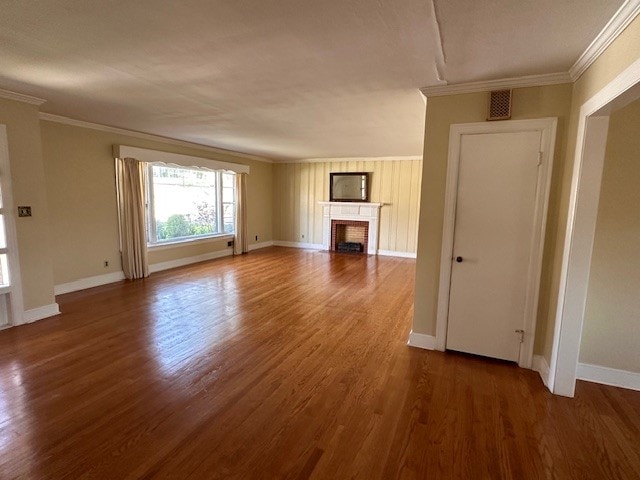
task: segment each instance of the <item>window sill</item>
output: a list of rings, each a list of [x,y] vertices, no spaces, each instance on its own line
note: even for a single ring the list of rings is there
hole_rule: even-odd
[[[217,240],[231,240],[236,236],[233,234],[226,233],[224,234],[220,234],[203,237],[183,239],[172,241],[153,244],[147,244],[148,251],[156,251],[178,247],[191,245],[209,242]]]

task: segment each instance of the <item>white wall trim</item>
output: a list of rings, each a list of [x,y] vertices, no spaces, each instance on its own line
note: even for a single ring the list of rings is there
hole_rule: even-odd
[[[538,372],[545,386],[549,387],[548,381],[549,379],[549,366],[546,360],[543,356],[539,355],[533,355],[532,369],[537,372]]]
[[[389,161],[409,161],[422,160],[422,155],[414,156],[394,156],[372,157],[337,157],[317,158],[295,159],[274,160],[274,163],[281,163],[285,164],[294,163],[320,163],[343,162],[366,162]]]
[[[404,252],[400,251],[382,250],[378,250],[378,255],[387,256],[416,259],[418,257],[417,256],[416,252]]]
[[[54,294],[59,295],[95,287],[99,286],[124,280],[126,275],[121,271],[88,277],[54,286]]]
[[[598,116],[607,113],[612,107],[626,104],[634,98],[640,97],[640,60],[639,58],[582,105],[579,115],[577,135],[564,246],[562,252],[562,259],[550,370],[550,387],[555,394],[572,397],[574,393],[591,261],[608,129],[608,116]]]
[[[279,241],[277,240],[273,242],[274,246],[286,247],[306,249],[317,250],[323,250],[323,245],[321,244],[303,243],[299,242]]]
[[[269,247],[274,246],[274,242],[272,241],[265,241],[267,242],[262,242],[254,244],[250,244],[248,248],[249,248],[249,251],[252,251],[260,249]]]
[[[190,257],[186,257],[169,261],[156,263],[149,265],[149,269],[150,273],[153,273],[179,267],[187,265],[201,262],[233,255],[233,248],[228,247],[223,250],[212,252]]]
[[[46,102],[46,100],[41,98],[36,97],[7,90],[0,89],[0,98],[3,98],[21,102],[39,106]]]
[[[640,391],[640,373],[589,364],[579,363],[577,370],[577,378],[581,380],[639,391]]]
[[[524,324],[525,336],[518,363],[522,368],[531,368],[533,357],[533,349],[542,266],[542,258],[554,153],[557,118],[544,118],[528,120],[515,120],[500,122],[486,122],[451,125],[445,196],[445,205],[438,294],[436,329],[436,349],[444,351],[446,347],[446,336],[448,320],[450,286],[452,266],[460,152],[460,147],[463,135],[473,135],[489,133],[501,133],[531,131],[541,131],[541,138],[542,163],[539,169],[534,217],[535,223],[529,261]]]
[[[129,146],[125,145],[113,145],[113,152],[115,158],[134,158],[143,162],[154,163],[158,162],[170,165],[176,165],[186,167],[201,167],[216,170],[232,171],[236,173],[250,173],[250,167],[247,165],[211,159],[207,158],[161,151],[153,149],[149,149]]]
[[[640,12],[640,0],[626,0],[614,15],[569,70],[569,73],[573,81],[579,79],[589,66],[594,63],[597,59],[634,19]]]
[[[420,348],[428,350],[434,350],[436,345],[436,340],[434,336],[430,335],[423,334],[417,333],[412,330],[410,333],[409,338],[406,345],[410,346]]]
[[[60,314],[59,306],[56,302],[51,304],[24,311],[23,318],[23,323],[29,323],[46,318]]]
[[[39,112],[39,119],[43,120],[73,126],[117,134],[174,145],[197,149],[209,152],[223,154],[256,161],[268,163],[274,163],[273,159],[225,149],[210,146],[171,138],[158,135],[129,130],[122,128],[98,124],[43,112]]]
[[[563,72],[549,74],[535,75],[465,83],[430,86],[421,88],[420,91],[427,97],[484,92],[495,90],[530,87],[570,83],[572,82],[571,76],[567,73]]]

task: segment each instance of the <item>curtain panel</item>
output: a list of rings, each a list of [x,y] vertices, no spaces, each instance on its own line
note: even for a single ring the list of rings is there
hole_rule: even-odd
[[[115,163],[120,242],[123,271],[127,279],[136,279],[149,277],[149,270],[147,254],[146,223],[146,216],[145,212],[146,198],[147,169],[145,163],[132,158],[116,158]]]
[[[236,173],[235,178],[235,206],[236,210],[235,215],[235,227],[234,250],[234,254],[237,255],[248,252],[248,229],[247,216],[246,193],[246,185],[247,173]]]

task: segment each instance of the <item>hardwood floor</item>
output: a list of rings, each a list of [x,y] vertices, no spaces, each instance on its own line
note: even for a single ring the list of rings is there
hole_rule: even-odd
[[[504,363],[457,354],[424,351],[405,346],[412,319],[414,260],[331,254],[273,247],[239,257],[223,259],[156,274],[144,281],[123,282],[58,297],[63,315],[0,332],[0,478],[80,478],[387,479],[500,479],[505,478],[640,479],[640,393],[580,382],[575,400],[553,396],[545,389],[537,373]]]

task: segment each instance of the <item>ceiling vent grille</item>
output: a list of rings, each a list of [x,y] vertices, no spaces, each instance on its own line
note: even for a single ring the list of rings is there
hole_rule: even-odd
[[[511,118],[511,111],[512,89],[506,90],[490,91],[490,96],[488,120],[505,120]]]

